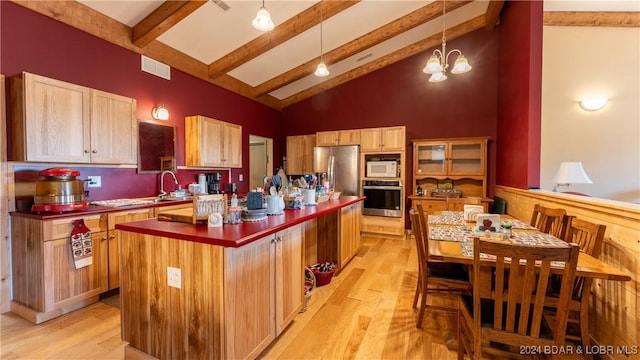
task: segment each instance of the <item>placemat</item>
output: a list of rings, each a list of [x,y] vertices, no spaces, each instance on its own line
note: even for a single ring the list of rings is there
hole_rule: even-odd
[[[453,241],[460,242],[472,242],[474,236],[477,236],[471,228],[464,227],[460,226],[439,226],[429,226],[429,239],[432,240]]]
[[[536,229],[535,227],[528,224],[518,219],[506,218],[501,218],[502,224],[507,224],[511,225],[512,229],[535,230]]]
[[[461,226],[466,225],[462,212],[447,211],[443,211],[438,215],[428,215],[428,224],[456,225]]]

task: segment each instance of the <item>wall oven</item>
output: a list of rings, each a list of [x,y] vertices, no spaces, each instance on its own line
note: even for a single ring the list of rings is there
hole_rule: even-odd
[[[402,218],[403,205],[401,181],[364,180],[362,188],[365,197],[362,215],[369,215]]]

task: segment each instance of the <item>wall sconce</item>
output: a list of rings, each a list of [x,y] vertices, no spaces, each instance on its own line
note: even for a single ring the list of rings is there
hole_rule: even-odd
[[[583,167],[581,162],[561,162],[560,166],[556,174],[552,180],[552,182],[556,184],[553,190],[555,192],[557,192],[557,188],[561,186],[570,186],[571,184],[586,183],[592,184],[592,180],[588,177]]]
[[[152,115],[153,119],[158,120],[168,120],[169,118],[169,111],[163,106],[165,105],[161,105],[152,109]]]
[[[580,107],[585,110],[590,111],[596,111],[601,109],[607,104],[608,100],[607,98],[592,98],[590,99],[584,99],[579,102]]]

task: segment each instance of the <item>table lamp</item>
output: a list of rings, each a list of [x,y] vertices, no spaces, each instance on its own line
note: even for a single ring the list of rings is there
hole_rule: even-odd
[[[571,184],[586,183],[592,184],[591,178],[589,178],[584,170],[581,162],[561,162],[560,166],[556,174],[552,180],[552,182],[556,184],[554,187],[553,191],[557,193],[557,188],[561,186],[570,186]]]

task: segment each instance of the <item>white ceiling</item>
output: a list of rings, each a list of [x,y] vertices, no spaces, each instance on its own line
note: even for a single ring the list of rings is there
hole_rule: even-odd
[[[154,39],[206,65],[212,64],[257,39],[264,34],[251,26],[251,22],[263,2],[256,0],[223,0],[228,7],[226,11],[216,4],[222,0],[210,0]],[[322,23],[322,53],[336,49],[377,29],[430,4],[435,1],[393,0],[364,0],[330,17],[325,17]],[[321,55],[321,36],[320,25],[315,25],[288,40],[229,70],[226,74],[253,89],[257,86],[284,74],[288,71],[317,58]],[[331,74],[324,78],[315,77],[313,73],[315,65],[310,66],[308,75],[269,91],[269,95],[280,101],[351,71],[434,35],[439,36],[443,28],[443,16],[438,17],[334,63],[328,63]],[[161,0],[77,0],[81,3],[131,28],[142,21],[165,2]],[[545,0],[545,11],[639,11],[640,1],[634,0],[612,1],[567,1]],[[266,0],[265,5],[277,27],[318,3],[318,0]],[[445,18],[447,29],[488,13],[489,0],[476,0],[447,12]],[[451,0],[445,4],[450,5],[455,1]],[[474,59],[468,59],[472,66]]]

